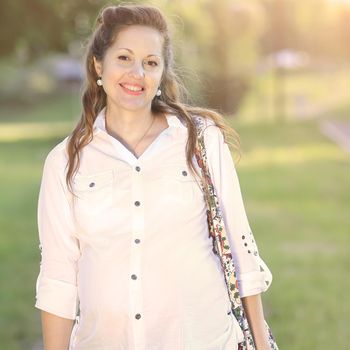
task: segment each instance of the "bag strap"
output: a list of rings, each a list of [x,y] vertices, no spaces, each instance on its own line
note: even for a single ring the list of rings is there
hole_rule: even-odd
[[[202,178],[204,178],[204,184],[202,180],[201,186],[204,193],[207,206],[207,215],[209,226],[210,235],[213,239],[214,253],[219,256],[225,276],[226,284],[228,288],[230,299],[234,307],[235,316],[243,322],[244,314],[238,288],[238,284],[235,267],[232,259],[232,255],[228,240],[224,226],[224,222],[217,195],[212,180],[207,162],[207,157],[204,139],[204,134],[205,126],[202,118],[196,116],[194,118],[197,128],[197,146],[195,152],[196,159],[202,173]]]
[[[198,164],[201,170],[202,177],[201,186],[205,199],[207,207],[207,218],[209,230],[209,235],[213,240],[213,252],[219,256],[226,283],[228,293],[231,303],[233,313],[239,324],[244,334],[244,340],[238,344],[238,350],[256,350],[254,340],[245,313],[240,296],[239,291],[235,265],[232,258],[232,254],[226,232],[223,218],[215,188],[211,177],[208,165],[206,149],[204,139],[204,131],[207,126],[204,122],[204,118],[194,115],[193,120],[196,126],[197,132],[197,142],[195,150],[195,156]],[[268,334],[269,342],[271,350],[279,350],[276,341],[265,319],[264,321],[266,330]]]

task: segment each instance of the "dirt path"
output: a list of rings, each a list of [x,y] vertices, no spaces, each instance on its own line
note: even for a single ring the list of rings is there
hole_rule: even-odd
[[[350,122],[342,121],[337,121],[325,120],[320,122],[320,129],[322,133],[333,141],[337,144],[346,152],[350,155]]]

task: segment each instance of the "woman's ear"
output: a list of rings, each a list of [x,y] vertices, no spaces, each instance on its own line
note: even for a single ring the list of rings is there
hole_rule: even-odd
[[[97,75],[100,77],[102,74],[102,62],[97,60],[94,55],[93,57],[95,70]]]

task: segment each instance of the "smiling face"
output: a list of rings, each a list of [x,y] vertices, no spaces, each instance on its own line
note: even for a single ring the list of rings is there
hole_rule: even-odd
[[[107,106],[112,104],[114,108],[132,111],[151,110],[151,106],[152,100],[155,96],[160,84],[164,66],[163,56],[162,52],[163,38],[157,30],[146,26],[133,25],[126,28],[119,32],[116,39],[112,45],[108,48],[102,61],[97,61],[94,57],[94,62],[96,73],[101,77],[103,84],[103,88],[107,96]]]

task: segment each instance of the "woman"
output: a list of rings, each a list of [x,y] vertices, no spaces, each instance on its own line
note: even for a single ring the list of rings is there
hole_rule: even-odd
[[[101,12],[86,55],[87,83],[82,99],[83,113],[74,131],[50,151],[45,161],[38,205],[38,222],[42,260],[36,287],[36,306],[41,312],[45,349],[87,349],[212,350],[236,348],[243,334],[230,310],[230,303],[219,260],[213,253],[207,225],[205,201],[198,181],[200,172],[194,156],[196,132],[193,116],[197,115],[206,120],[205,140],[210,170],[220,201],[238,273],[240,291],[258,350],[269,348],[263,322],[264,318],[260,294],[268,289],[265,279],[272,279],[266,264],[264,271],[260,271],[261,260],[246,216],[234,163],[224,136],[231,131],[220,115],[212,111],[188,106],[180,101],[181,86],[173,70],[173,57],[167,24],[162,14],[155,7],[127,5],[106,7]]]

